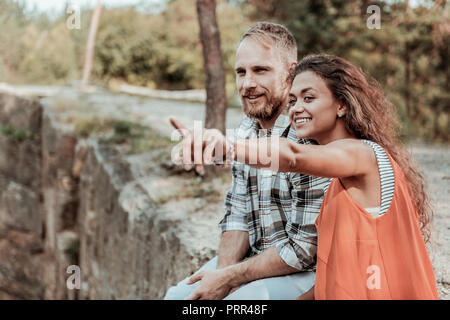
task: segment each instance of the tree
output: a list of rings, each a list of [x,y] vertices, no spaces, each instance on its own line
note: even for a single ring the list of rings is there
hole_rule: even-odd
[[[97,5],[94,11],[92,16],[90,28],[89,35],[87,43],[85,61],[83,71],[82,85],[83,87],[88,85],[90,75],[92,68],[94,56],[95,39],[99,23],[101,11],[101,0],[97,0]]]
[[[15,2],[11,0],[0,0],[0,27],[2,31],[0,34],[0,81],[8,81],[12,80],[14,71],[21,62],[23,57],[18,39],[19,39],[25,28],[28,23],[28,19],[25,13],[25,5],[21,2]]]
[[[448,141],[450,134],[450,112],[448,107],[450,99],[448,87],[450,46],[450,36],[448,18],[448,1],[440,0],[419,1],[355,0],[304,0],[300,1],[280,0],[240,0],[241,6],[253,20],[267,20],[279,22],[287,26],[297,40],[300,60],[305,54],[326,53],[338,55],[356,64],[380,82],[389,98],[395,105],[403,126],[401,133],[404,139],[420,137],[428,140]],[[368,29],[366,23],[368,18],[367,9],[369,5],[376,5],[380,8],[381,29]]]
[[[225,123],[227,103],[225,85],[225,75],[223,66],[220,39],[220,35],[216,19],[216,0],[197,0],[197,10],[200,29],[200,35],[202,46],[204,66],[206,77],[205,85],[207,94],[206,109],[205,128],[216,128],[225,133]]]

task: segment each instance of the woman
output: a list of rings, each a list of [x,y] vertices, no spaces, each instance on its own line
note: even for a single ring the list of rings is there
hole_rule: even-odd
[[[300,298],[331,299],[438,299],[434,273],[424,244],[429,238],[428,226],[432,214],[424,187],[423,177],[413,165],[408,155],[401,145],[396,135],[397,123],[393,106],[385,97],[377,82],[361,70],[342,58],[329,55],[311,55],[301,60],[297,66],[290,95],[290,117],[298,137],[314,139],[319,145],[302,145],[282,138],[278,141],[267,139],[239,140],[234,143],[233,147],[236,160],[257,167],[278,167],[278,171],[295,172],[333,178],[326,193],[316,225],[318,233],[316,284],[314,288]],[[258,157],[254,164],[254,155],[259,155],[262,149],[270,151],[272,161],[268,163]]]

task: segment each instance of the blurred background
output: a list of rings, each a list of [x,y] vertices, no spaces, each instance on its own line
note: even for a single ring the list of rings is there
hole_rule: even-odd
[[[402,134],[405,138],[445,143],[450,137],[450,93],[449,83],[450,39],[449,1],[426,1],[306,0],[300,1],[276,0],[218,0],[216,11],[220,34],[223,65],[226,77],[226,89],[229,106],[239,106],[239,102],[234,98],[235,90],[233,66],[236,46],[243,32],[256,21],[265,20],[282,23],[288,27],[298,41],[299,57],[312,53],[324,52],[339,55],[360,66],[381,82],[389,97],[396,106],[404,127]],[[205,87],[205,77],[195,0],[154,0],[148,1],[104,0],[96,37],[92,70],[90,81],[95,84],[105,86],[123,83],[155,89],[201,89]],[[70,1],[0,0],[0,81],[12,84],[40,84],[51,85],[72,84],[81,79],[85,60],[86,47],[95,1]],[[374,4],[381,8],[381,29],[369,29],[366,22],[370,15],[366,11],[367,7]],[[70,6],[80,8],[79,29],[69,29],[66,24],[71,15],[67,10]]]

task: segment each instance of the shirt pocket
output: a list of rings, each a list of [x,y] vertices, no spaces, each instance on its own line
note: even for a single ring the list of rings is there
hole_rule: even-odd
[[[233,185],[234,183],[233,190],[236,195],[238,195],[243,196],[248,194],[248,184],[247,177],[241,165],[237,165],[232,167]]]

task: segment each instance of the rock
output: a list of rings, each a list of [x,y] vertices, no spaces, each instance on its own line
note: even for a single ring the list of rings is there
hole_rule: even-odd
[[[7,293],[9,298],[20,299],[42,299],[44,296],[45,285],[41,280],[41,275],[40,271],[41,267],[39,259],[35,259],[36,256],[25,250],[12,244],[11,242],[5,239],[0,239],[0,292],[4,292]]]
[[[32,190],[13,181],[7,181],[4,177],[0,176],[0,189],[2,192],[0,195],[0,225],[4,228],[10,228],[28,231],[33,233],[39,236],[41,233],[41,227],[40,204],[39,196]]]

